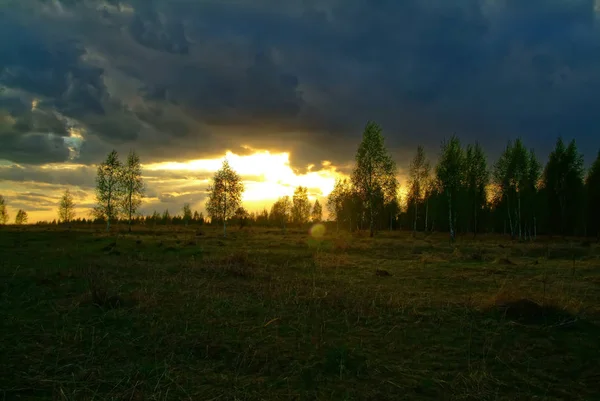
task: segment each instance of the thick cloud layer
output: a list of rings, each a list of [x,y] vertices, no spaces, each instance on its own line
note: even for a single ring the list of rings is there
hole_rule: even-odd
[[[96,163],[110,148],[137,149],[145,160],[204,157],[243,145],[292,151],[294,163],[301,166],[327,159],[341,164],[351,159],[365,121],[372,118],[382,124],[389,143],[401,163],[419,142],[435,152],[441,139],[456,132],[467,141],[479,140],[493,156],[509,137],[523,136],[527,143],[546,154],[557,136],[575,137],[589,156],[594,156],[600,143],[595,130],[600,97],[600,34],[594,0],[384,0],[374,3],[363,0],[305,0],[300,2],[187,0],[45,0],[3,1],[0,17],[0,84],[5,90],[0,95],[0,157],[20,163],[41,163],[65,160],[74,155],[65,139],[75,125],[85,138],[78,154],[80,163]]]

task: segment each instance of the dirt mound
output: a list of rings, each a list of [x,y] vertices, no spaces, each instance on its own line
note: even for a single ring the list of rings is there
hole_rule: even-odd
[[[559,324],[562,322],[573,320],[573,317],[566,311],[558,308],[552,305],[541,305],[529,299],[518,299],[509,301],[498,301],[495,306],[502,314],[507,319],[524,324]]]

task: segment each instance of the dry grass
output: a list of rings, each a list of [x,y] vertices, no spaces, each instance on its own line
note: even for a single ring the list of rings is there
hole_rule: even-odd
[[[107,235],[100,230],[64,231],[43,227],[0,231],[0,297],[0,399],[63,400],[378,400],[459,399],[463,400],[596,399],[600,389],[597,373],[600,302],[600,249],[592,244],[541,239],[535,243],[514,243],[500,237],[461,238],[451,246],[445,236],[383,232],[373,239],[364,234],[329,234],[318,240],[307,238],[306,230],[232,230],[228,238],[219,237],[220,229],[171,228],[137,229],[131,234]]]

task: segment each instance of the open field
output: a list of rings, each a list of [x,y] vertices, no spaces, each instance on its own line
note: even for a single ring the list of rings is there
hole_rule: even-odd
[[[301,230],[283,233],[276,229],[235,229],[224,239],[217,228],[168,228],[109,235],[101,231],[37,227],[3,227],[0,236],[0,400],[28,399],[37,400],[400,400],[404,399],[519,400],[600,399],[600,246],[579,240],[541,239],[534,243],[516,243],[502,237],[461,237],[452,247],[444,234],[413,237],[408,233],[381,233],[373,240],[362,235],[330,234],[317,241]]]

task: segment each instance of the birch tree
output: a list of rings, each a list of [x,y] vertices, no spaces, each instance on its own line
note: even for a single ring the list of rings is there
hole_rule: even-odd
[[[209,197],[207,205],[207,211],[212,220],[222,221],[223,225],[223,235],[226,236],[226,225],[227,219],[231,218],[234,214],[236,209],[240,207],[244,186],[239,175],[232,169],[227,160],[225,160],[221,169],[217,171],[212,179],[212,183],[209,188]]]
[[[511,161],[512,165],[512,186],[516,195],[515,215],[517,224],[516,225],[516,231],[520,240],[523,239],[524,232],[523,199],[527,192],[529,176],[529,154],[520,138],[515,141],[512,153]]]
[[[505,149],[494,167],[494,182],[498,189],[499,195],[506,211],[510,229],[511,237],[515,238],[517,237],[522,238],[522,227],[523,219],[521,206],[523,191],[527,186],[527,182],[529,175],[529,155],[521,140],[517,139],[515,142],[509,141]]]
[[[435,193],[436,189],[436,181],[430,175],[427,179],[425,183],[425,222],[424,226],[425,228],[425,232],[429,232],[430,230],[429,218],[430,214],[430,202]]]
[[[479,217],[487,201],[487,187],[489,183],[489,173],[487,165],[487,158],[478,142],[474,145],[468,145],[466,150],[465,161],[465,176],[467,195],[468,196],[472,221],[471,227],[474,235],[478,232],[479,222]]]
[[[583,167],[583,155],[580,154],[574,141],[571,141],[566,148],[563,140],[559,138],[554,149],[550,154],[548,162],[544,171],[543,182],[548,198],[548,204],[550,216],[556,216],[552,226],[562,234],[573,233],[578,223],[581,219],[580,215],[582,204],[584,168]]]
[[[16,215],[15,220],[15,224],[18,225],[26,224],[28,221],[28,217],[27,212],[22,209],[19,209]]]
[[[8,213],[6,204],[5,199],[1,194],[0,196],[0,225],[4,225],[8,223],[9,219],[9,215]]]
[[[292,198],[292,219],[295,224],[304,224],[308,222],[310,218],[311,209],[310,204],[308,198],[308,189],[302,186],[298,186],[295,190],[294,194]]]
[[[342,220],[342,216],[344,200],[344,196],[347,191],[349,184],[347,180],[343,180],[338,178],[335,181],[334,187],[332,191],[329,195],[327,199],[327,208],[329,212],[330,216],[334,217],[336,221],[336,230],[339,230],[339,224]]]
[[[139,156],[134,151],[130,151],[125,165],[123,169],[122,178],[122,185],[124,193],[122,207],[124,214],[128,219],[128,229],[131,233],[131,226],[133,217],[135,216],[141,204],[145,188],[145,185],[142,178],[142,170]]]
[[[98,166],[96,181],[96,196],[97,204],[93,212],[97,218],[104,218],[107,224],[106,229],[107,233],[110,229],[111,221],[118,218],[119,214],[119,207],[123,201],[124,190],[122,177],[123,173],[123,166],[118,157],[117,151],[113,150],[108,155],[105,161]]]
[[[317,223],[322,221],[322,207],[318,199],[316,199],[312,209],[311,216],[311,218],[312,222]]]
[[[529,155],[527,179],[524,188],[526,203],[526,210],[527,218],[525,230],[530,240],[537,238],[537,209],[539,204],[538,200],[539,196],[539,183],[541,175],[541,166],[533,149],[530,148]]]
[[[270,218],[273,222],[280,223],[284,232],[286,231],[286,224],[290,218],[292,207],[292,203],[288,195],[281,197],[273,204],[271,209]]]
[[[59,202],[59,211],[58,209],[59,221],[64,223],[68,223],[75,218],[75,209],[74,211],[75,206],[72,194],[70,193],[69,189],[66,189],[61,198]]]
[[[387,151],[381,129],[376,123],[369,121],[366,125],[363,133],[363,137],[356,154],[355,159],[356,164],[352,176],[352,183],[354,188],[357,192],[368,211],[369,227],[370,236],[373,237],[375,230],[375,219],[379,211],[377,207],[379,202],[382,202],[382,198],[390,198],[396,195],[398,186],[396,165]]]
[[[182,210],[183,216],[183,221],[185,226],[188,226],[189,222],[193,220],[193,216],[190,205],[189,203],[185,203]],[[198,213],[196,212],[195,212],[197,217]]]
[[[454,241],[456,236],[456,205],[459,192],[463,184],[464,178],[464,153],[459,140],[456,136],[452,136],[450,140],[442,142],[442,150],[439,162],[436,169],[436,174],[439,186],[446,198],[448,207],[448,217],[450,237],[451,241]]]
[[[508,220],[510,233],[514,238],[514,231],[512,221],[512,211],[510,205],[511,200],[512,182],[511,160],[512,148],[512,142],[509,141],[506,147],[495,164],[494,163],[493,180],[495,186],[497,199],[496,203],[506,209],[506,217]]]
[[[430,173],[431,167],[429,162],[426,157],[424,149],[422,146],[418,146],[416,155],[410,165],[409,170],[409,203],[412,203],[414,215],[413,226],[413,232],[417,232],[417,224],[419,215],[418,210],[419,203],[422,203],[427,187],[427,183]]]

